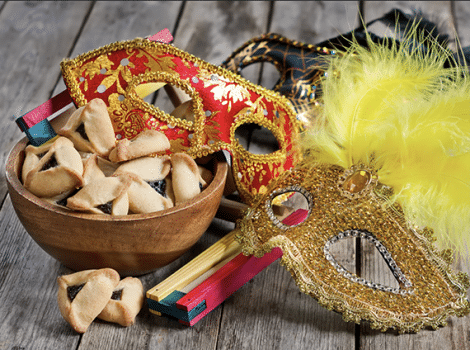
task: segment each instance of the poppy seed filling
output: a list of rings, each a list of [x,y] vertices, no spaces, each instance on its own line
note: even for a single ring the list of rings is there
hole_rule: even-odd
[[[78,132],[82,138],[88,141],[89,141],[89,139],[85,130],[85,127],[83,123],[82,123],[77,127],[76,132]]]
[[[41,167],[41,171],[44,171],[58,166],[58,163],[56,158],[54,154],[53,154],[50,159],[46,162],[44,164],[42,168]]]
[[[71,286],[67,287],[67,295],[71,302],[72,301],[73,301],[77,295],[82,289],[84,287],[85,283],[82,284],[73,286]]]
[[[112,213],[112,209],[113,205],[112,201],[111,201],[104,204],[99,205],[95,208],[97,208],[103,212],[107,214],[111,214]]]
[[[123,289],[122,288],[118,290],[114,290],[111,297],[112,300],[121,300],[122,296]]]
[[[157,192],[161,195],[166,198],[167,197],[166,192],[166,181],[163,179],[164,180],[150,181],[147,183]]]

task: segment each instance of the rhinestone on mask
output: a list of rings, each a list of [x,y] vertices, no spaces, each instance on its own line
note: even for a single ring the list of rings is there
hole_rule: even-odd
[[[306,220],[309,216],[311,212],[314,202],[311,193],[302,187],[298,185],[290,186],[285,188],[276,190],[277,191],[272,192],[265,204],[265,208],[268,215],[270,219],[274,224],[274,225],[283,230],[287,230],[288,229],[299,225]],[[297,223],[289,225],[285,224],[279,220],[274,212],[273,207],[273,199],[283,194],[286,194],[290,192],[295,192],[299,193],[304,196],[307,201],[308,211],[305,217]]]
[[[358,165],[347,169],[344,173],[339,179],[338,183],[338,187],[343,194],[348,197],[353,199],[362,197],[366,195],[377,183],[377,175],[371,170],[366,169],[362,166]]]

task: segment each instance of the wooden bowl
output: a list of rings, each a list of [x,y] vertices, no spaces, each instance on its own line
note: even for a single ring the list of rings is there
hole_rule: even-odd
[[[166,210],[148,214],[136,214],[114,217],[106,215],[89,214],[69,211],[43,201],[25,189],[19,179],[24,157],[24,151],[29,139],[24,138],[14,146],[8,157],[6,165],[6,175],[9,191],[13,205],[19,219],[29,234],[42,249],[68,267],[76,271],[112,267],[122,275],[141,275],[166,265],[179,257],[195,244],[209,226],[217,210],[223,193],[228,167],[227,162],[214,158],[213,167],[214,179],[207,188],[191,200]]]

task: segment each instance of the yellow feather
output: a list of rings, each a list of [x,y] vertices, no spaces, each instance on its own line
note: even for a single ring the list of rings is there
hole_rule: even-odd
[[[444,61],[452,56],[435,41],[427,53],[417,49],[409,36],[398,46],[393,43],[388,46],[370,42],[370,51],[353,43],[352,48],[330,61],[326,77],[323,82],[323,105],[317,120],[312,122],[313,126],[302,135],[301,142],[307,162],[334,164],[347,168],[359,163],[367,164],[376,169],[380,182],[393,188],[395,193],[392,200],[400,203],[409,221],[418,225],[432,228],[443,245],[461,250],[467,244],[470,237],[470,86],[464,67],[444,68]]]

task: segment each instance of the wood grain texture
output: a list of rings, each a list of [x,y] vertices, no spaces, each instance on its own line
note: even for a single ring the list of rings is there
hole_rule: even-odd
[[[175,36],[174,45],[211,63],[217,65],[230,55],[233,50],[252,37],[261,34],[266,31],[268,20],[269,2],[223,1],[212,2],[210,1],[201,1],[197,2],[187,2]]]
[[[0,34],[0,40],[2,47],[0,54],[0,106],[4,121],[0,127],[1,139],[0,164],[4,167],[7,154],[20,137],[21,133],[14,120],[30,110],[48,100],[59,76],[58,65],[60,61],[70,50],[81,23],[87,12],[90,4],[83,2],[9,2],[4,5],[0,14],[1,29]],[[3,170],[0,174],[0,197],[4,198],[6,191],[6,185]]]
[[[453,12],[454,23],[457,33],[459,41],[461,47],[466,47],[470,45],[470,20],[469,22],[470,14],[470,3],[466,1],[454,1],[452,6]],[[458,42],[456,47],[459,47]]]
[[[451,49],[455,49],[455,43],[454,43],[456,35],[451,9],[451,1],[374,1],[364,1],[364,19],[366,23],[371,20],[381,17],[382,15],[395,8],[402,10],[405,14],[421,14],[427,19],[435,23],[438,27],[439,33],[445,34],[449,36],[449,46]],[[390,29],[384,27],[379,23],[371,25],[371,29],[375,34],[385,36],[390,33]]]
[[[76,348],[80,338],[63,319],[57,306],[57,294],[56,279],[59,275],[68,272],[57,261],[49,257],[28,235],[20,224],[8,197],[0,213],[0,240],[2,244],[0,255],[0,349],[31,349],[69,349]]]
[[[354,349],[354,325],[343,322],[341,316],[325,309],[320,306],[310,297],[301,293],[289,273],[279,263],[275,262],[268,267],[231,297],[225,301],[221,326],[222,331],[219,337],[219,345],[221,349]]]
[[[172,30],[177,18],[182,3],[174,1],[127,2],[119,2],[111,3],[99,1],[95,3],[85,23],[79,38],[68,57],[73,58],[81,54],[117,41],[131,40],[137,37],[144,37],[152,35],[165,28]],[[54,92],[57,93],[65,89],[65,85],[61,79]],[[57,65],[59,72],[61,68]]]
[[[4,118],[1,128],[1,161],[3,169],[7,154],[21,134],[14,122],[15,118],[35,107],[49,98],[58,76],[57,65],[70,49],[72,43],[89,8],[89,3],[56,2],[42,3],[9,2],[3,5],[0,15],[2,49],[0,53],[0,79],[2,83],[0,90],[0,104]],[[0,213],[0,239],[2,243],[0,253],[0,349],[45,349],[76,348],[80,338],[64,323],[56,305],[56,277],[65,271],[57,261],[47,256],[26,233],[14,212],[8,196]],[[3,170],[0,176],[0,195],[3,200],[6,192],[6,183]]]

